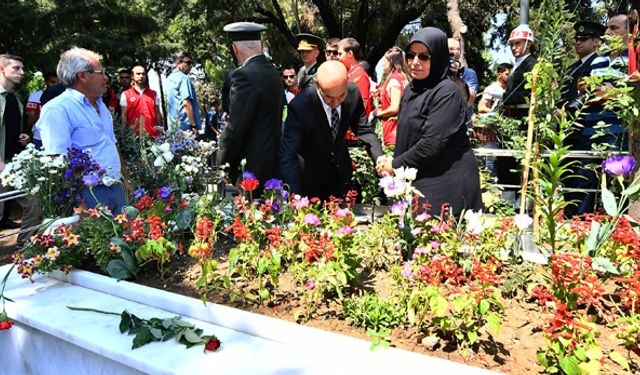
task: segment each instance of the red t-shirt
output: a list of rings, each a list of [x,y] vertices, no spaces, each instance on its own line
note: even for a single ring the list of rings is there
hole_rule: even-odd
[[[363,68],[358,64],[356,64],[349,70],[348,75],[349,82],[356,84],[360,92],[365,110],[365,116],[368,120],[371,110],[370,95],[370,81],[369,76]],[[345,135],[345,139],[350,140],[359,140],[350,130]]]
[[[139,134],[140,117],[144,118],[144,127],[149,136],[154,137],[160,134],[154,127],[157,125],[156,110],[155,112],[156,100],[156,92],[147,88],[144,89],[141,94],[133,85],[128,90],[124,91],[122,95],[125,95],[127,114],[126,124],[130,126],[134,126],[137,134]]]

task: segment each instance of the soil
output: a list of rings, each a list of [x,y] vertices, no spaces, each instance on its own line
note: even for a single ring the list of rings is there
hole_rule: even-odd
[[[391,346],[402,349],[446,359],[509,374],[541,373],[543,369],[536,361],[536,352],[545,342],[540,328],[548,314],[544,314],[537,305],[518,297],[504,300],[504,318],[498,335],[492,339],[486,334],[482,335],[471,356],[465,358],[457,348],[444,345],[442,339],[431,349],[422,344],[425,334],[413,329],[393,329],[390,341]],[[341,314],[342,309],[339,303],[332,301],[320,307],[314,314],[312,319],[305,321],[299,320],[301,308],[298,301],[275,297],[276,303],[265,305],[259,305],[238,299],[231,301],[228,294],[223,292],[210,292],[207,297],[209,301],[317,328],[336,332],[365,340],[371,341],[364,329],[350,325]],[[200,293],[194,285],[200,271],[196,261],[187,254],[175,256],[166,267],[165,278],[160,278],[156,268],[147,268],[134,282],[144,285],[200,299]],[[630,352],[631,372],[627,371],[608,358],[602,368],[601,374],[619,374],[640,373],[640,356]],[[597,325],[600,335],[597,340],[606,356],[612,349],[626,356],[627,351],[619,345],[603,325]],[[374,279],[367,281],[367,286],[383,296],[389,293],[390,285],[390,277],[384,273],[378,273]],[[15,249],[15,235],[4,239],[0,240],[0,265],[11,262],[10,255]],[[228,245],[217,250],[221,269],[227,266],[223,260]],[[279,285],[280,290],[293,289],[293,285],[287,281],[286,275]],[[94,265],[82,268],[95,272],[99,272]],[[11,231],[0,231],[0,235]]]
[[[431,350],[421,343],[425,335],[414,329],[393,329],[390,342],[391,346],[423,354],[451,360],[495,371],[512,374],[540,373],[544,370],[536,361],[536,351],[545,344],[541,327],[546,316],[537,305],[517,297],[512,299],[504,298],[504,318],[499,334],[492,339],[487,334],[483,334],[472,355],[465,359],[457,348],[444,345],[441,339]],[[312,319],[303,322],[299,318],[301,309],[296,300],[282,299],[277,303],[268,305],[258,305],[240,300],[231,301],[227,294],[213,292],[208,295],[209,301],[325,330],[332,331],[370,341],[364,329],[350,325],[341,314],[342,310],[340,304],[334,301],[320,307],[314,314]],[[200,295],[195,285],[195,281],[199,273],[199,267],[194,259],[186,255],[178,255],[169,264],[165,280],[160,279],[157,272],[148,272],[139,276],[137,283],[193,297],[199,299]],[[609,337],[611,332],[606,332],[602,324],[597,326],[600,333],[598,341],[605,355],[614,349],[624,355],[628,352],[619,345],[614,338]],[[631,362],[632,372],[627,371],[608,358],[602,368],[601,374],[620,374],[640,372],[638,365],[640,358],[631,352]],[[390,277],[382,273],[371,281],[372,287],[383,296],[389,291]],[[287,289],[286,276],[277,287],[281,290]],[[226,267],[222,257],[220,267]]]

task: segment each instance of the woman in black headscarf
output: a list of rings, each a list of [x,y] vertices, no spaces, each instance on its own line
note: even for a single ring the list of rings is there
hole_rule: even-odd
[[[425,196],[424,200],[431,205],[430,213],[438,215],[443,204],[450,203],[450,214],[458,216],[463,209],[480,210],[482,206],[477,163],[466,130],[466,116],[467,108],[459,88],[447,76],[450,61],[446,34],[437,28],[427,27],[417,32],[411,39],[406,51],[407,62],[410,67],[412,82],[404,91],[401,102],[398,120],[396,145],[393,158],[379,159],[377,166],[379,172],[391,174],[394,168],[407,167],[418,169],[413,185]]]

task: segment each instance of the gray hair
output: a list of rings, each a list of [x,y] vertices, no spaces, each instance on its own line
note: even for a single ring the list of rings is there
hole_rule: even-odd
[[[241,41],[234,41],[233,43],[239,49],[261,52],[262,46],[261,41],[257,40],[245,40]]]
[[[100,60],[100,56],[94,52],[83,48],[74,47],[62,53],[57,68],[57,74],[61,84],[67,87],[72,87],[78,80],[77,74],[81,72],[93,72],[94,68],[90,59],[93,58]]]

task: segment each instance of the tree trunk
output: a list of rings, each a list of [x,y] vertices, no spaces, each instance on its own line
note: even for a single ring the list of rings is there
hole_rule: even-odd
[[[463,34],[467,34],[466,33],[468,29],[461,17],[459,9],[459,4],[458,0],[447,0],[447,16],[450,26],[452,33],[452,37],[460,42],[461,53],[460,54],[460,62],[462,66],[467,66],[465,57],[464,40]]]

